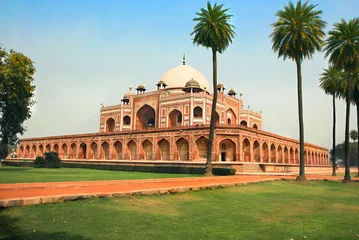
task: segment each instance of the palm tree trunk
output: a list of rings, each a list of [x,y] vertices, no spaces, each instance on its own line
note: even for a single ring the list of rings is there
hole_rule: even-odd
[[[305,175],[304,156],[304,124],[303,117],[302,88],[302,83],[301,64],[301,60],[298,56],[296,59],[297,71],[297,83],[298,101],[298,105],[299,125],[299,133],[300,149],[300,168],[299,175],[296,180],[301,181],[305,181],[306,179]]]
[[[350,75],[351,75],[350,71],[348,71],[348,83],[346,95],[346,114],[345,133],[345,143],[344,147],[345,161],[345,174],[343,182],[350,182],[351,180],[350,171],[349,144],[349,126],[350,110],[351,90],[351,79]]]
[[[357,114],[357,130],[359,133],[359,102],[356,102]],[[358,150],[357,154],[358,172],[356,176],[357,177],[359,177],[359,139],[357,139],[357,143],[358,147],[357,152]]]
[[[215,124],[215,118],[217,99],[217,60],[216,49],[212,48],[212,52],[213,70],[213,97],[211,115],[210,128],[208,146],[207,158],[205,170],[205,175],[210,176],[212,175],[212,148],[214,140]]]
[[[333,167],[332,176],[336,176],[336,156],[335,152],[336,142],[336,113],[335,98],[335,94],[333,94],[333,134],[332,132],[333,142],[332,144],[333,148],[332,163]]]

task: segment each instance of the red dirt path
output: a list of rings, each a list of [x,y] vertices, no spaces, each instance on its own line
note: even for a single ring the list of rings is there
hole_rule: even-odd
[[[185,188],[198,189],[202,187],[221,186],[227,186],[257,182],[285,179],[295,179],[296,176],[276,176],[242,175],[235,175],[237,176],[215,177],[176,178],[160,179],[138,180],[124,180],[73,182],[31,183],[5,184],[0,184],[0,200],[7,200],[11,199],[19,200],[37,197],[50,197],[73,196],[87,195],[102,196],[110,196],[113,194],[121,195],[121,193],[130,194],[143,191],[156,190],[164,190]],[[321,180],[325,179],[332,180],[336,180],[340,181],[344,177],[335,177],[319,175],[307,175],[308,180]],[[359,180],[359,178],[353,178],[353,180]]]

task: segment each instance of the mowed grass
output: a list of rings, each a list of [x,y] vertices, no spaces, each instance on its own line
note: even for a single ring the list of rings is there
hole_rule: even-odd
[[[89,199],[80,201],[28,206],[5,209],[1,210],[0,231],[0,238],[21,239],[143,239],[221,239],[282,239],[286,240],[293,239],[358,239],[359,233],[359,183],[345,184],[338,182],[312,181],[305,183],[300,183],[293,181],[276,181],[229,188],[191,192],[180,194],[156,196],[137,196],[103,199]]]
[[[54,182],[77,181],[105,180],[113,180],[136,179],[145,179],[168,178],[193,177],[203,176],[202,175],[180,174],[149,173],[141,172],[133,172],[117,171],[73,168],[46,169],[42,168],[42,169],[30,167],[18,167],[2,166],[0,169],[0,183],[19,183],[42,182]]]

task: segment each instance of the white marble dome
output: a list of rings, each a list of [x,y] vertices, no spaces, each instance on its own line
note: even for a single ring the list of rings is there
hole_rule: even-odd
[[[210,92],[210,85],[208,81],[204,75],[195,69],[187,65],[181,65],[179,66],[174,68],[165,73],[161,79],[161,81],[165,82],[167,85],[166,89],[179,88],[184,88],[186,84],[189,80],[193,79],[198,82],[200,86],[203,90],[205,87],[207,92]]]

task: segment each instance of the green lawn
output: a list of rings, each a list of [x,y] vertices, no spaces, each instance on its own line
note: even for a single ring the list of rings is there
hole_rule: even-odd
[[[52,182],[75,181],[102,180],[112,180],[135,179],[151,179],[160,178],[197,177],[203,175],[179,174],[148,173],[140,172],[111,171],[109,170],[96,170],[92,169],[72,168],[48,169],[42,169],[30,167],[18,167],[2,166],[0,169],[0,183],[17,183],[40,182]]]
[[[0,238],[23,239],[142,239],[218,239],[222,240],[229,239],[281,239],[286,240],[295,239],[359,239],[359,183],[345,184],[338,182],[311,181],[306,183],[300,183],[293,181],[277,181],[236,187],[192,192],[180,194],[157,196],[144,196],[103,199],[89,199],[80,201],[28,206],[0,210]]]

